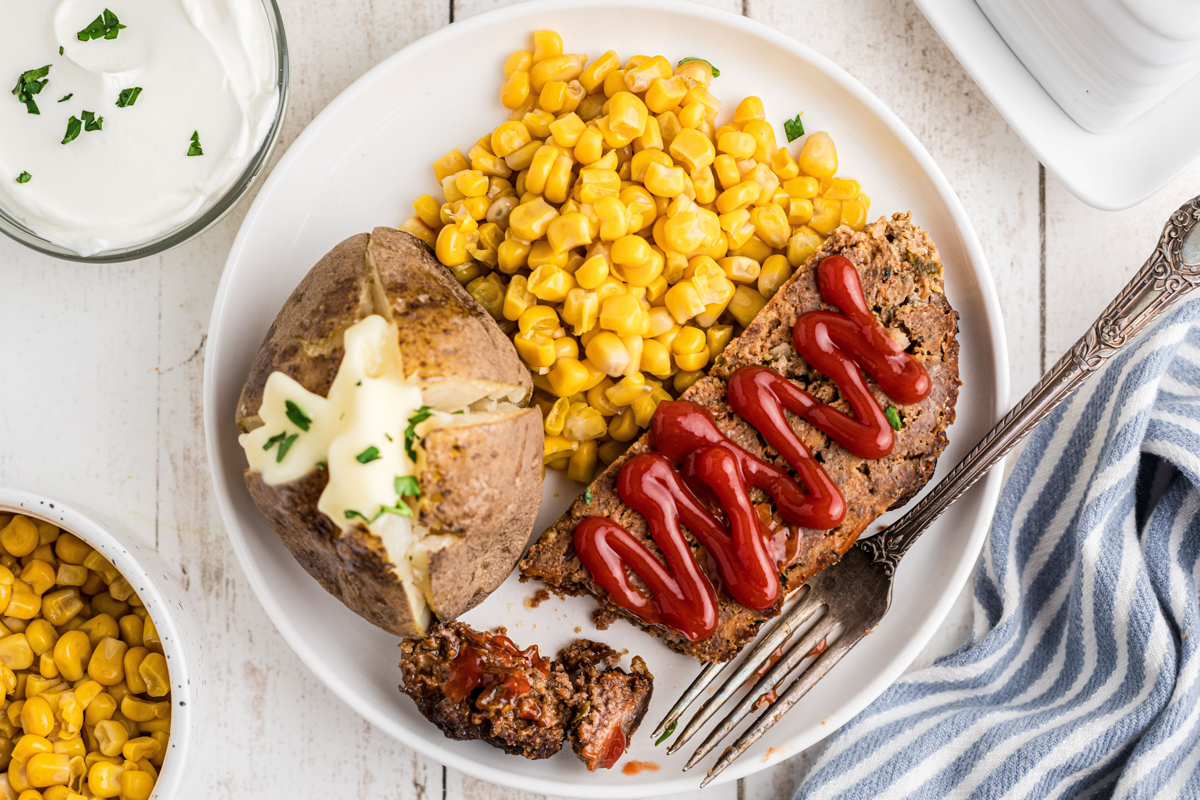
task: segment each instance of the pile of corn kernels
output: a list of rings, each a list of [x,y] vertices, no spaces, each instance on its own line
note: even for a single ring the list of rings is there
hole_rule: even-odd
[[[517,352],[532,372],[545,427],[545,465],[590,483],[600,462],[611,463],[647,426],[659,402],[683,393],[826,238],[840,225],[862,230],[870,205],[856,181],[838,177],[835,144],[825,131],[806,136],[796,154],[779,145],[759,97],[743,98],[728,123],[716,125],[722,105],[710,90],[716,72],[707,61],[689,57],[673,68],[664,56],[632,56],[623,63],[611,49],[589,64],[586,54],[563,54],[563,40],[553,31],[537,31],[532,51],[514,52],[505,65],[501,100],[512,115],[463,154],[456,148],[432,164],[444,199],[425,194],[412,203],[417,213],[398,227],[421,238],[513,339]]]
[[[171,718],[170,683],[166,660],[155,625],[130,584],[109,561],[80,539],[47,522],[20,515],[0,514],[0,688],[5,696],[0,718],[0,770],[0,800],[82,800],[89,797],[146,800],[150,797],[166,754]]]

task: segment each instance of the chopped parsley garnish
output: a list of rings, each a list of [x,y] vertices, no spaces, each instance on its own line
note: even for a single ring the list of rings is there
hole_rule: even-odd
[[[28,183],[31,179],[31,175],[26,171],[24,171],[16,178],[16,182],[21,184]]]
[[[380,516],[384,513],[394,514],[399,516],[412,518],[413,514],[411,509],[402,499],[393,507],[384,506],[380,508]]]
[[[191,139],[191,143],[187,152],[186,156],[203,156],[203,151],[198,135],[198,131],[194,131]]]
[[[805,133],[801,118],[801,114],[797,114],[795,118],[789,120],[785,120],[784,125],[784,130],[789,143],[804,135]]]
[[[58,101],[57,102],[61,103],[66,101],[72,98],[73,97],[73,93],[69,93],[63,97]]]
[[[421,406],[409,419],[409,423],[405,431],[405,449],[411,460],[416,463],[417,457],[414,447],[416,436],[415,427],[420,423],[432,416],[432,410],[427,406]]]
[[[411,518],[413,515],[412,510],[401,500],[394,507],[388,506],[381,506],[379,510],[374,516],[369,518],[364,514],[358,511],[350,509],[345,510],[344,514],[346,519],[361,519],[369,525],[375,522],[385,513]]]
[[[720,76],[720,70],[707,60],[695,57],[687,57],[680,60],[677,65],[677,67],[688,61],[700,61],[707,64],[710,68],[714,78]]]
[[[60,56],[64,54],[64,48],[65,47],[61,46],[59,48],[59,54]]]
[[[672,722],[660,737],[655,742],[655,746],[659,745],[673,734],[677,726],[677,720]]]
[[[289,420],[303,431],[308,431],[312,421],[293,401],[287,400],[285,404],[286,410],[286,414]]]
[[[898,431],[903,428],[903,423],[896,408],[890,405],[885,410],[885,415],[890,425],[894,430]]]
[[[76,139],[82,130],[82,122],[76,117],[72,116],[68,122],[65,136],[61,143],[64,145]]]
[[[355,457],[360,464],[366,464],[381,458],[378,448],[372,445],[367,448]]]
[[[451,412],[455,415],[462,415],[466,413],[466,409],[460,409],[453,412]]]
[[[17,98],[19,102],[25,104],[28,114],[41,114],[33,97],[41,92],[48,81],[46,78],[52,65],[47,65],[41,68],[27,71],[21,74],[12,92]]]
[[[593,492],[590,486],[585,491],[583,495],[586,503],[591,504],[594,500]]]
[[[270,438],[263,447],[263,451],[268,451],[278,443],[279,447],[276,458],[277,463],[281,462],[294,442],[298,438],[298,434],[287,435],[286,430]]]
[[[78,41],[88,41],[103,38],[109,40],[116,39],[120,30],[128,27],[120,23],[116,15],[106,8],[103,12],[85,28],[77,33]]]
[[[103,117],[96,117],[93,112],[85,111],[80,112],[83,122],[85,131],[95,131],[102,130],[103,121]]]
[[[410,496],[419,498],[421,493],[417,479],[413,476],[397,476],[394,483],[396,493],[402,497]]]
[[[119,107],[126,107],[134,105],[143,87],[132,87],[134,88],[125,89],[120,92],[116,105]]]

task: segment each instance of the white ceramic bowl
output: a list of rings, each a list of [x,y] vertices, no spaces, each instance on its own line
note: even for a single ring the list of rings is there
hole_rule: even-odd
[[[55,500],[19,490],[0,488],[0,514],[20,514],[49,522],[79,537],[108,559],[130,583],[144,604],[159,633],[171,680],[172,718],[168,751],[152,796],[152,800],[168,800],[176,795],[185,780],[194,738],[201,729],[204,710],[205,676],[202,642],[199,632],[185,606],[185,596],[176,579],[156,553],[132,542],[123,541],[94,519]]]
[[[649,732],[699,670],[698,662],[677,654],[623,621],[600,633],[591,621],[591,598],[551,599],[530,610],[524,603],[538,586],[518,582],[515,574],[464,619],[478,629],[503,624],[517,642],[553,653],[579,635],[643,656],[657,680],[652,705],[625,758],[615,769],[590,774],[568,751],[538,762],[510,756],[484,743],[447,740],[399,691],[397,639],[351,613],[309,577],[279,541],[244,486],[245,455],[238,443],[234,408],[255,354],[279,308],[313,264],[340,240],[378,225],[395,225],[412,214],[410,200],[435,187],[430,163],[453,147],[465,147],[508,115],[498,98],[504,61],[511,51],[528,47],[534,29],[559,30],[569,52],[662,53],[672,58],[706,56],[722,70],[712,90],[725,103],[720,119],[729,118],[742,96],[759,95],[782,143],[783,121],[803,110],[806,129],[830,131],[837,144],[842,174],[861,180],[876,215],[909,209],[938,244],[946,270],[946,293],[960,314],[962,394],[938,475],[944,475],[990,428],[1006,404],[1008,371],[1000,312],[982,249],[960,204],[942,172],[904,124],[845,71],[794,40],[753,21],[695,3],[641,0],[561,0],[517,4],[449,25],[387,59],[336,98],[292,145],[257,196],[233,247],[215,300],[205,358],[204,409],[207,446],[219,507],[233,548],[252,587],[281,634],[322,682],[366,719],[407,745],[471,776],[540,794],[604,800],[647,797],[695,790],[704,770],[682,773],[683,754],[668,757],[650,741]],[[898,569],[894,602],[886,620],[778,725],[718,780],[724,783],[763,769],[831,734],[893,682],[932,637],[973,570],[1000,486],[1002,470],[997,468],[932,526]],[[535,532],[554,522],[582,487],[549,470]],[[626,775],[621,769],[631,760],[656,762],[662,769]]]

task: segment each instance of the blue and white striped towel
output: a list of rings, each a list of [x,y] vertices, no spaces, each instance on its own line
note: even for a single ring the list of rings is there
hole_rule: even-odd
[[[900,680],[831,739],[797,795],[805,800],[832,798],[1200,798],[1200,618],[1197,588],[1200,578],[1200,303],[1184,305],[1109,364],[1034,432],[1003,492],[974,585],[974,634],[960,650]],[[1151,509],[1146,498],[1166,491]]]

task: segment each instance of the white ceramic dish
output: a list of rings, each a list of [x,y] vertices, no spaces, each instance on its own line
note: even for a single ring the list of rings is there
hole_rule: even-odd
[[[110,561],[133,586],[159,632],[171,679],[172,717],[168,751],[152,797],[164,799],[175,797],[191,769],[189,756],[195,739],[202,729],[206,686],[202,637],[184,604],[185,595],[174,577],[156,553],[132,542],[119,539],[96,520],[55,500],[19,490],[0,488],[0,513],[19,514],[47,521],[81,538]]]
[[[976,0],[994,27],[1057,103],[1084,129],[1101,134],[1118,130],[1148,110],[1200,72],[1200,6],[1176,0]]]
[[[976,3],[969,0],[913,0],[992,103],[1042,163],[1078,198],[1101,210],[1120,210],[1137,204],[1153,195],[1200,156],[1200,76],[1193,77],[1156,105],[1117,131],[1101,134],[1091,133],[1080,126],[1061,108],[1012,51]]]
[[[941,474],[961,458],[998,417],[1007,399],[1007,359],[999,308],[980,245],[948,182],[916,139],[891,112],[841,69],[787,37],[740,17],[687,2],[529,2],[470,18],[420,40],[372,70],[331,103],[298,139],[264,186],[235,241],[216,298],[207,346],[204,393],[207,445],[219,505],[235,552],[266,610],[288,642],[321,680],[364,717],[409,746],[472,776],[536,793],[584,798],[644,797],[693,790],[701,775],[680,772],[684,759],[655,749],[647,734],[698,671],[698,665],[623,622],[597,634],[589,617],[595,603],[587,599],[551,600],[530,611],[523,603],[538,587],[510,580],[465,619],[480,628],[504,624],[518,643],[553,652],[580,634],[644,656],[657,679],[652,707],[625,760],[655,761],[663,768],[630,776],[615,770],[590,775],[568,751],[538,763],[506,755],[484,743],[447,741],[398,690],[396,639],[358,618],[321,589],[286,552],[252,502],[241,481],[245,462],[233,420],[235,404],[257,348],[282,303],[314,262],[340,240],[378,225],[394,225],[411,214],[409,200],[434,187],[430,162],[454,146],[466,146],[507,116],[498,99],[502,63],[512,50],[527,48],[532,30],[549,27],[562,33],[568,52],[664,53],[673,58],[703,54],[723,70],[713,90],[731,108],[746,94],[760,94],[781,137],[783,120],[802,110],[809,130],[830,130],[839,147],[843,173],[860,179],[872,198],[874,211],[911,209],[941,247],[950,299],[962,315],[962,392]],[[902,672],[933,634],[973,569],[999,489],[999,468],[946,515],[904,561],[889,618],[765,739],[721,777],[722,782],[742,777],[820,740],[858,712]],[[581,488],[550,471],[536,531],[553,521]]]

